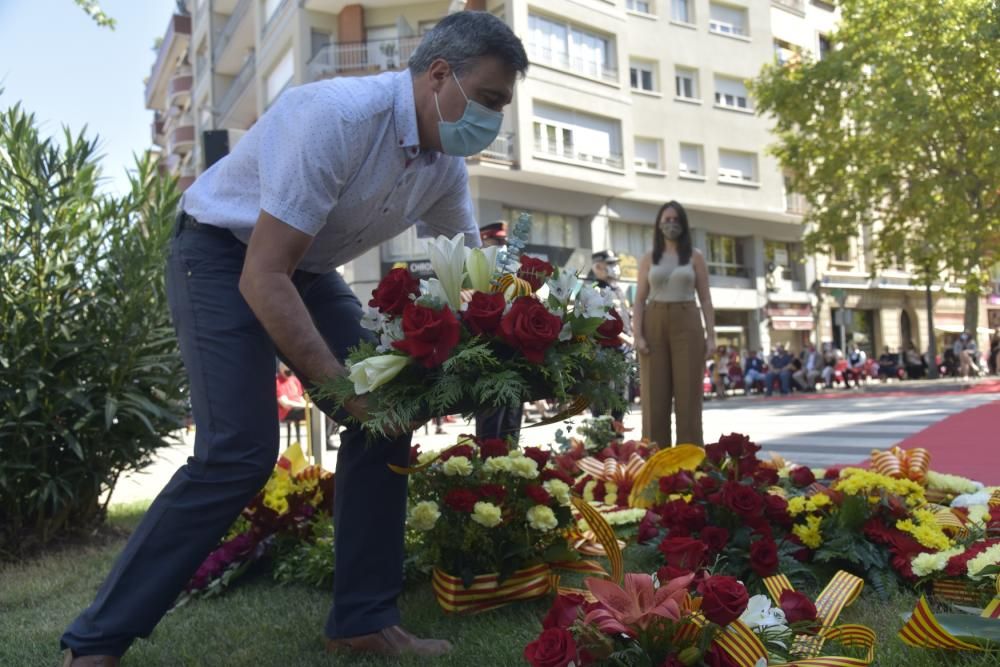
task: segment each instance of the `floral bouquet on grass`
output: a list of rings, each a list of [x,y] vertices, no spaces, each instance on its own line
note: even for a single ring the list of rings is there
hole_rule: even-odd
[[[628,363],[616,350],[623,327],[609,291],[582,284],[577,275],[541,260],[518,254],[530,228],[529,216],[523,216],[514,227],[510,250],[498,248],[465,249],[461,233],[450,239],[440,236],[430,246],[430,258],[437,278],[419,281],[403,268],[390,271],[374,291],[362,325],[371,330],[378,342],[361,344],[348,357],[349,376],[336,379],[326,390],[342,402],[357,396],[366,397],[369,417],[364,427],[375,434],[431,417],[460,412],[466,414],[497,407],[519,405],[528,400],[550,398],[562,404],[595,405],[605,410],[625,407],[612,382],[628,374]],[[538,296],[544,285],[548,296]]]
[[[794,578],[813,578],[802,562],[809,552],[792,532],[792,517],[782,491],[776,487],[780,478],[775,467],[756,458],[760,447],[741,434],[731,434],[705,447],[706,457],[696,471],[685,470],[659,478],[654,503],[640,524],[638,538],[640,543],[655,542],[664,562],[663,575],[670,578],[709,567],[747,581],[759,581],[780,571]]]
[[[570,505],[571,499],[570,479],[549,464],[550,452],[538,448],[508,449],[508,442],[498,439],[479,440],[467,437],[442,453],[415,454],[416,467],[411,469],[408,527],[422,534],[413,555],[432,569],[435,594],[445,610],[463,612],[484,610],[515,600],[541,596],[548,592],[548,563],[577,560],[579,556],[570,550],[564,532],[573,522]]]
[[[298,444],[293,444],[282,454],[265,486],[250,502],[217,548],[211,552],[185,587],[177,606],[197,597],[209,597],[220,594],[236,579],[246,572],[253,563],[275,551],[277,546],[282,553],[295,552],[287,544],[308,545],[328,532],[320,524],[331,525],[334,475],[316,465],[307,465]],[[332,557],[332,544],[328,550]]]

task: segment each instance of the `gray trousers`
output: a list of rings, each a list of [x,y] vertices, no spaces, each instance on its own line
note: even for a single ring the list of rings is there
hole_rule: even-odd
[[[209,226],[185,227],[179,221],[168,258],[167,284],[170,307],[188,375],[196,430],[194,453],[158,495],[116,561],[93,602],[62,635],[62,645],[78,655],[122,655],[137,637],[148,637],[198,567],[271,474],[278,454],[279,434],[274,376],[275,346],[237,289],[246,247],[229,232]],[[324,632],[330,639],[368,634],[400,622],[396,601],[401,590],[407,478],[390,471],[387,464],[408,464],[410,435],[391,440],[367,442],[359,427],[344,430],[337,460],[334,511],[336,568],[333,605]],[[335,355],[343,361],[348,349],[370,334],[360,327],[361,304],[338,273],[316,274],[297,271],[292,278],[316,325]],[[320,404],[329,415],[336,413],[336,405]]]

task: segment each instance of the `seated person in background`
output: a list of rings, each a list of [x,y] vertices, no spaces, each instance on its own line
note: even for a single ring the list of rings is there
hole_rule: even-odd
[[[861,350],[857,344],[853,344],[852,349],[848,357],[848,366],[845,372],[845,385],[853,380],[856,388],[860,386],[860,382],[865,376],[865,369],[867,358],[865,352]]]
[[[791,366],[792,358],[782,345],[778,345],[774,354],[771,358],[769,364],[770,368],[765,378],[765,392],[766,396],[771,396],[773,382],[776,377],[780,380],[780,390],[782,395],[786,395],[790,393],[791,389],[792,367]]]
[[[878,361],[878,374],[880,379],[884,382],[889,378],[896,378],[898,371],[898,356],[890,351],[892,350],[887,346]]]
[[[821,368],[823,364],[823,360],[822,356],[813,344],[809,344],[808,348],[803,352],[801,366],[793,374],[793,379],[799,387],[807,391],[814,391],[816,384],[822,373]]]
[[[756,350],[750,349],[744,370],[744,385],[745,393],[749,394],[754,384],[758,381],[764,382],[766,376],[764,369],[764,361],[758,354]]]
[[[906,373],[908,378],[913,379],[923,378],[926,374],[927,366],[926,362],[917,350],[911,341],[907,347],[904,357]]]
[[[300,441],[300,422],[305,419],[305,412],[306,404],[302,385],[298,378],[294,376],[292,370],[282,362],[279,362],[279,367],[276,379],[276,387],[279,421],[286,423],[286,433],[290,442],[291,427],[294,422],[296,441]]]

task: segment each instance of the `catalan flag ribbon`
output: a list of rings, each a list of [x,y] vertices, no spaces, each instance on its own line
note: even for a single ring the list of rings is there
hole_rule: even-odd
[[[908,479],[920,483],[924,483],[930,467],[930,454],[925,448],[915,448],[908,450],[904,450],[898,447],[894,447],[889,450],[883,451],[874,450],[871,454],[871,461],[872,469],[877,473],[898,479]]]
[[[572,505],[583,517],[587,522],[597,541],[603,548],[611,568],[611,580],[619,584],[623,582],[624,568],[623,557],[616,535],[600,512],[585,500],[577,496],[572,496],[571,501]]]
[[[549,564],[539,564],[515,572],[501,582],[498,574],[488,574],[475,576],[471,586],[466,588],[461,578],[450,575],[437,568],[432,572],[432,587],[438,603],[446,612],[472,614],[494,609],[515,601],[532,599],[546,595],[551,587]]]

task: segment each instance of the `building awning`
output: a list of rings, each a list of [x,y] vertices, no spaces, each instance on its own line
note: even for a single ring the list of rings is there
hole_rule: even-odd
[[[939,325],[936,321],[934,326],[935,330],[947,333],[951,333],[960,334],[965,332],[966,330],[963,324],[943,323]],[[994,331],[988,327],[977,327],[976,331],[980,334],[990,334]]]
[[[715,333],[736,333],[741,334],[745,332],[745,328],[741,326],[735,325],[715,325]]]
[[[812,316],[770,316],[771,328],[777,331],[784,330],[812,330],[814,327],[814,322]]]

